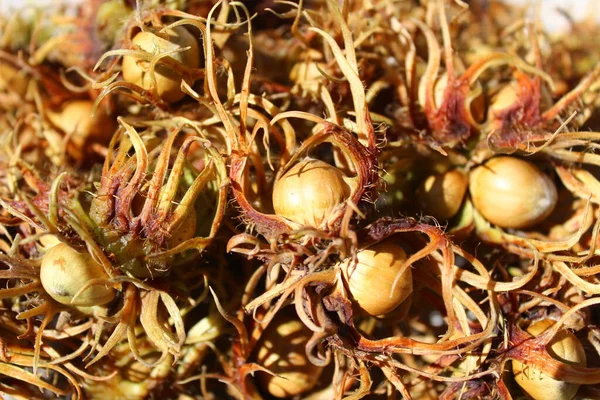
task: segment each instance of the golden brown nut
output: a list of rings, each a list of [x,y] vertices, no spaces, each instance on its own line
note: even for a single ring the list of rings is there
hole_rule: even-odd
[[[515,379],[518,385],[530,396],[535,400],[544,400],[548,399],[563,400],[569,400],[574,397],[580,385],[556,380],[536,369],[517,361],[512,361],[512,368]],[[558,332],[550,343],[548,351],[554,358],[568,364],[580,366],[586,366],[586,358],[585,351],[581,343],[574,334],[566,330],[563,330]],[[554,325],[554,321],[547,319],[533,324],[527,330],[530,334],[537,336],[545,331]]]
[[[554,182],[535,165],[527,161],[511,156],[494,157],[472,171],[469,178],[469,188],[474,205],[484,218],[493,224],[505,228],[527,228],[539,223],[551,213],[557,202],[557,190]]]
[[[295,64],[292,68],[289,75],[289,79],[296,84],[301,86],[306,89],[311,90],[317,90],[320,83],[324,81],[325,77],[320,71],[326,69],[326,64],[322,62],[308,61],[302,61]]]
[[[276,214],[304,226],[319,227],[331,211],[346,199],[349,195],[350,189],[344,180],[342,172],[338,169],[322,161],[313,159],[305,159],[292,167],[275,183],[273,191],[273,205]]]
[[[459,210],[463,200],[468,184],[468,179],[461,171],[455,170],[451,170],[442,174],[430,175],[421,185],[418,192],[418,199],[424,212],[438,219],[445,220],[452,218]]]
[[[358,263],[354,264],[351,259],[344,260],[341,265],[343,275],[353,299],[363,311],[374,316],[379,316],[390,312],[400,305],[412,292],[413,288],[412,273],[410,266],[403,271],[398,278],[398,272],[408,257],[401,246],[388,239],[357,253]],[[397,278],[397,284],[393,285]]]
[[[280,398],[288,398],[310,391],[316,384],[324,368],[313,365],[306,356],[305,346],[313,334],[300,320],[286,312],[280,312],[274,320],[269,324],[260,341],[257,354],[257,362],[277,376],[273,376],[266,373],[260,373],[256,375],[259,386],[274,396]]]
[[[448,85],[448,75],[444,73],[439,76],[434,85],[434,106],[439,107],[442,103],[444,99],[444,95]],[[420,85],[418,93],[418,101],[421,106],[424,107],[426,103],[426,89],[425,85]]]
[[[516,104],[518,104],[519,98],[519,84],[515,81],[511,81],[510,83],[502,87],[494,96],[488,109],[488,120],[492,120],[500,115],[504,111],[512,107]]]
[[[90,144],[95,143],[108,144],[112,136],[116,129],[116,123],[115,118],[109,115],[103,107],[98,107],[92,116],[93,102],[89,100],[74,100],[65,103],[58,112],[48,111],[47,115],[51,123],[69,137],[67,149],[70,155],[77,160],[81,161],[90,151]]]

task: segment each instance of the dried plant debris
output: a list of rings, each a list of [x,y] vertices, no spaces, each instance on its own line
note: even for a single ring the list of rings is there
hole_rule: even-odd
[[[428,0],[170,1],[95,0],[68,7],[38,8],[31,6],[0,17],[0,391],[13,399],[278,399],[591,399],[600,397],[600,124],[600,48],[594,40],[600,29],[593,20],[575,21],[563,10],[569,29],[561,34],[543,31],[538,14],[497,1]]]

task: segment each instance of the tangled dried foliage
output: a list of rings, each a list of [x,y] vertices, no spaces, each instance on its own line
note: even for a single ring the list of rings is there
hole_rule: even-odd
[[[433,0],[162,1],[92,0],[77,7],[46,10],[31,8],[0,17],[0,391],[14,398],[236,399],[425,399],[598,398],[600,387],[599,240],[600,222],[600,65],[600,49],[592,39],[600,28],[590,21],[572,22],[568,33],[548,34],[527,11],[495,1]]]

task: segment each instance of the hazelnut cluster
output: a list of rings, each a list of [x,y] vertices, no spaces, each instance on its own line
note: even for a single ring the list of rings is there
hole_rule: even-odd
[[[234,399],[552,399],[597,398],[600,387],[600,268],[600,65],[599,26],[591,20],[570,23],[567,33],[546,32],[531,11],[498,1],[424,0],[318,0],[245,2],[226,0],[91,0],[75,6],[28,7],[0,18],[0,392],[13,398]]]

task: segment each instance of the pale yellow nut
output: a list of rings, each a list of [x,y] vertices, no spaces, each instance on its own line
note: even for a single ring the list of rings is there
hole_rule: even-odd
[[[362,310],[371,315],[378,316],[391,312],[403,302],[411,294],[413,289],[412,273],[410,265],[399,276],[398,274],[407,258],[407,254],[401,246],[389,239],[357,252],[358,263],[354,264],[351,259],[344,260],[340,266],[352,298]]]
[[[443,103],[444,97],[448,84],[448,77],[446,73],[444,73],[437,78],[434,85],[434,106],[438,107]],[[423,107],[425,107],[426,101],[426,85],[420,84],[418,92],[418,98],[419,104]]]
[[[473,204],[482,216],[491,223],[504,228],[528,228],[544,220],[553,210],[557,202],[557,189],[553,181],[533,163],[511,156],[494,157],[472,171],[469,178],[469,188]]]
[[[512,361],[512,369],[515,380],[525,393],[535,400],[571,400],[576,394],[580,385],[557,380],[536,369],[517,361]],[[552,357],[567,364],[586,367],[586,358],[585,351],[581,343],[574,334],[566,330],[562,330],[555,335],[548,347],[548,351]],[[554,325],[554,321],[547,319],[533,324],[526,330],[531,334],[536,337]]]
[[[273,191],[273,204],[276,215],[286,218],[301,225],[313,227],[319,227],[332,211],[349,196],[350,189],[344,180],[344,175],[339,169],[322,161],[313,159],[305,159],[292,167],[275,183]]]
[[[66,244],[59,243],[44,254],[41,265],[40,278],[42,285],[47,293],[55,300],[61,304],[86,307],[106,304],[112,300],[116,294],[115,290],[104,285],[97,285],[89,286],[75,298],[76,294],[90,281],[96,279],[109,279],[101,265],[95,261],[87,251],[80,252]]]
[[[441,220],[446,220],[452,218],[459,210],[468,186],[468,180],[463,172],[456,170],[452,170],[441,174],[431,175],[424,180],[417,193],[418,200],[424,213]]]
[[[90,152],[89,143],[102,143],[107,144],[116,129],[116,120],[107,113],[106,109],[102,107],[98,107],[92,116],[93,106],[93,102],[89,100],[74,100],[65,103],[59,111],[48,111],[47,116],[51,123],[69,138],[67,150],[71,156],[78,160],[83,160],[86,154]]]
[[[259,386],[273,396],[280,398],[287,398],[308,392],[316,385],[324,368],[313,365],[306,356],[305,346],[313,334],[295,315],[290,317],[289,313],[281,312],[267,327],[260,340],[257,355],[257,362],[275,375],[273,376],[263,372],[255,374]]]
[[[177,26],[167,31],[169,36],[168,40],[149,32],[140,32],[132,39],[133,50],[142,50],[152,55],[162,54],[176,50],[180,50],[167,56],[191,69],[198,68],[200,64],[199,46],[195,38],[188,30],[181,26]],[[159,61],[155,66],[154,73],[156,80],[156,90],[159,97],[166,102],[175,102],[183,98],[184,94],[180,88],[183,77],[170,67],[163,64]],[[123,57],[122,66],[123,77],[125,81],[133,83],[147,90],[151,90],[153,84],[150,72],[150,63],[139,59],[133,56],[128,55]],[[193,83],[187,80],[188,85]],[[183,50],[186,46],[190,49]]]
[[[50,234],[46,233],[48,234],[44,234],[39,237],[39,242],[42,248],[46,250],[50,249],[56,245],[61,243],[57,236],[53,234]],[[38,231],[38,233],[43,233],[40,231]]]
[[[292,68],[289,75],[289,79],[297,84],[307,85],[312,88],[316,88],[318,86],[314,84],[325,80],[325,76],[320,72],[320,70],[324,71],[326,68],[326,64],[322,62],[308,61],[303,61],[295,64]]]
[[[471,374],[475,372],[485,358],[485,354],[481,354],[478,350],[473,352],[468,352],[464,354],[461,354],[461,356],[452,366],[452,376],[466,376]],[[453,340],[462,338],[468,336],[463,333],[458,331],[454,331],[449,340]]]
[[[491,120],[495,118],[498,118],[502,111],[506,110],[512,107],[516,104],[518,104],[519,98],[519,85],[517,81],[512,81],[509,83],[502,87],[494,96],[488,109],[488,119]]]

